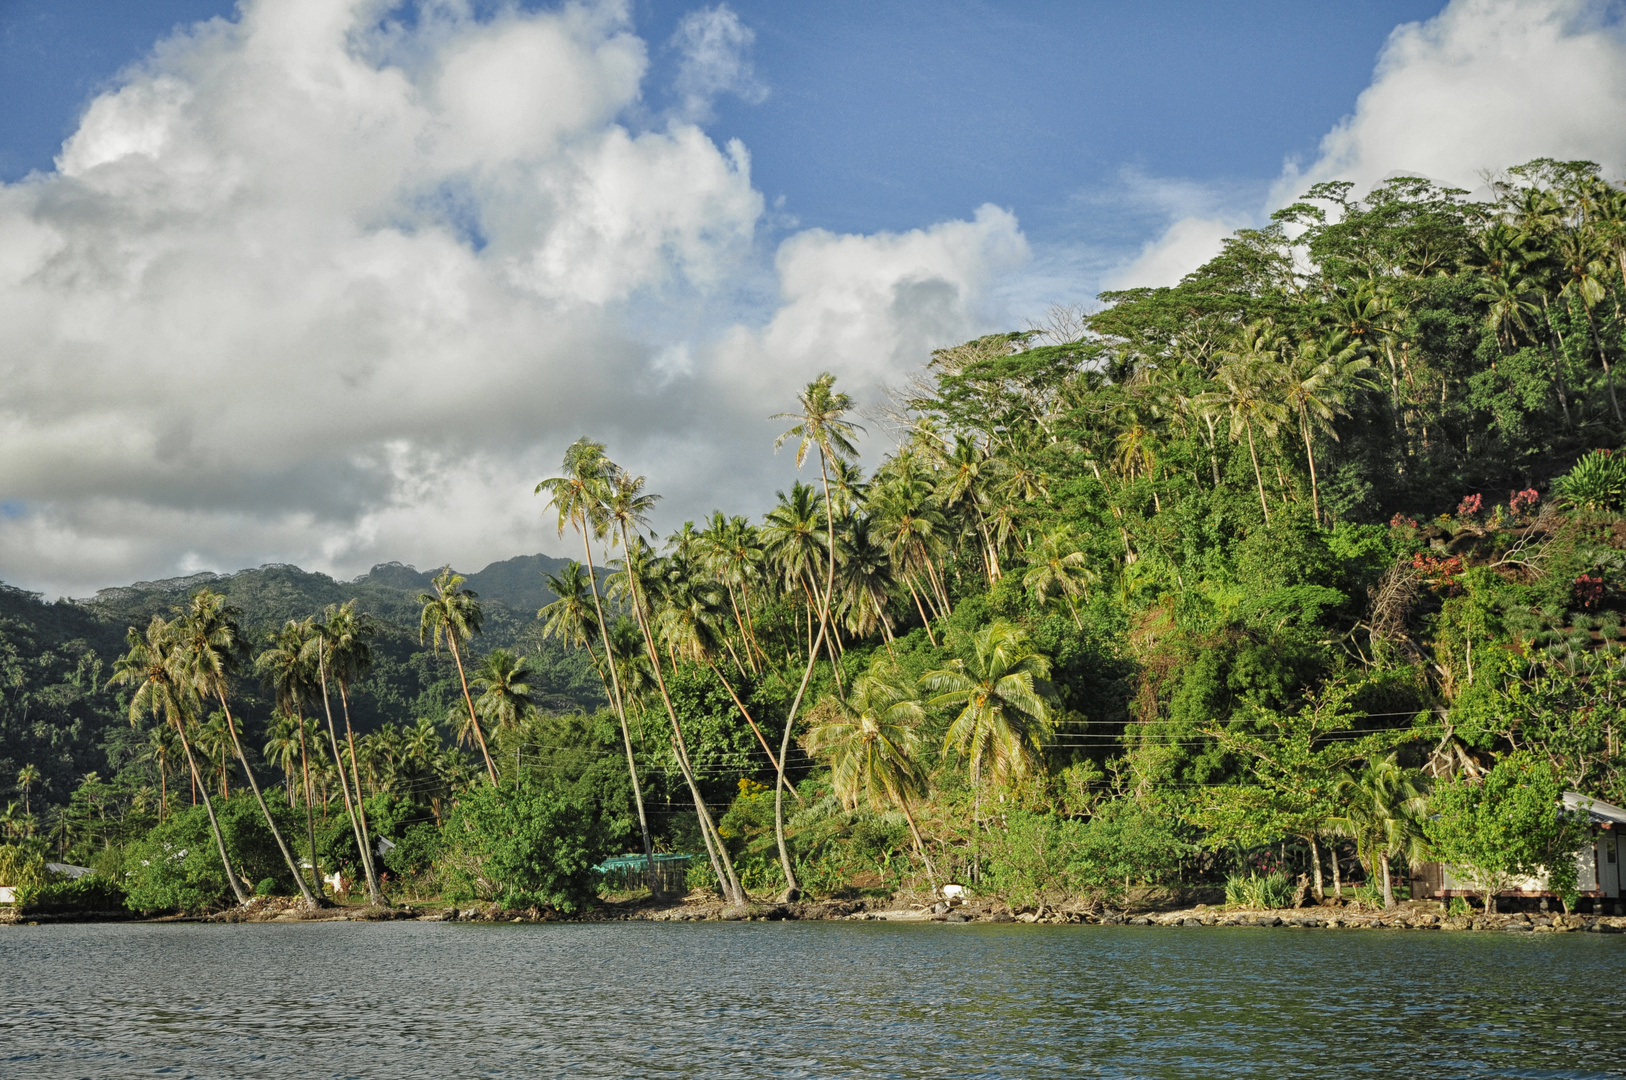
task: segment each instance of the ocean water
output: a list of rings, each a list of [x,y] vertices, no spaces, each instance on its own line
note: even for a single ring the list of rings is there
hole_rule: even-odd
[[[1626,936],[876,923],[578,924],[335,923],[272,925],[70,925],[0,928],[0,1078],[69,1077],[439,1077],[955,1077],[1430,1077],[1626,1077]]]

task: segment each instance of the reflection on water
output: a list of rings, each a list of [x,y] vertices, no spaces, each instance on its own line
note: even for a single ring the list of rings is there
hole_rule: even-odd
[[[307,925],[40,926],[0,929],[0,1078],[19,1077],[685,1077],[1284,1077],[1289,1076],[1626,1077],[1626,937],[857,923],[509,925],[342,923]]]

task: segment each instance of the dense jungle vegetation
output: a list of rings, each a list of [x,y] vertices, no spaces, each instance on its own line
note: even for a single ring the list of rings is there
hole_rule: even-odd
[[[535,568],[532,612],[481,598],[450,570],[393,590],[211,580],[199,591],[50,605],[4,596],[0,760],[17,780],[0,860],[26,876],[47,856],[92,866],[142,910],[202,907],[260,891],[318,893],[309,859],[374,897],[438,895],[575,909],[594,901],[594,863],[619,851],[694,853],[688,882],[728,896],[899,889],[953,880],[1016,900],[1203,881],[1273,902],[1352,886],[1388,902],[1408,863],[1444,857],[1488,895],[1540,865],[1570,899],[1578,824],[1556,808],[1561,790],[1626,802],[1626,779],[1614,756],[1622,722],[1626,472],[1617,366],[1626,354],[1626,194],[1587,163],[1540,160],[1506,171],[1487,203],[1413,177],[1388,180],[1358,200],[1347,183],[1321,184],[1174,287],[1106,293],[1097,311],[1056,310],[1043,324],[941,350],[886,401],[854,402],[826,375],[787,405],[782,443],[804,475],[759,522],[721,512],[656,539],[645,524],[657,498],[588,437],[537,490],[537,505],[582,559]]]

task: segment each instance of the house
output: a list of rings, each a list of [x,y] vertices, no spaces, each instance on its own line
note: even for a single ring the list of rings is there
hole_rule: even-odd
[[[1581,896],[1591,899],[1594,912],[1615,914],[1626,909],[1626,809],[1573,791],[1563,793],[1562,802],[1566,809],[1586,812],[1591,828],[1590,842],[1577,853],[1577,886]],[[1411,894],[1414,899],[1447,899],[1458,896],[1479,897],[1480,892],[1453,874],[1450,867],[1438,862],[1418,864],[1412,871]],[[1502,897],[1532,899],[1557,896],[1549,888],[1545,875],[1515,879],[1512,887],[1497,894]]]
[[[49,873],[55,874],[70,880],[74,880],[93,873],[92,868],[62,863],[45,863],[45,870]],[[0,904],[14,904],[17,900],[18,886],[0,886]]]

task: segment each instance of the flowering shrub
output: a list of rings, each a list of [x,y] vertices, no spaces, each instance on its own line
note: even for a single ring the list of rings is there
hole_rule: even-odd
[[[1604,582],[1601,576],[1594,576],[1583,573],[1576,578],[1573,584],[1573,597],[1584,608],[1590,609],[1596,607],[1603,598],[1604,588]]]
[[[1440,557],[1424,553],[1419,553],[1413,556],[1412,566],[1419,576],[1435,588],[1453,595],[1459,588],[1457,580],[1463,569],[1462,560],[1457,556]]]
[[[1456,511],[1456,517],[1469,517],[1480,512],[1482,508],[1482,496],[1478,494],[1473,494],[1464,497],[1460,502]]]
[[[1389,525],[1390,529],[1399,528],[1409,528],[1414,529],[1418,527],[1418,523],[1415,520],[1405,516],[1401,512],[1396,512],[1390,520]]]
[[[1509,508],[1516,514],[1523,514],[1533,510],[1540,501],[1540,495],[1534,488],[1512,493],[1509,500]]]

